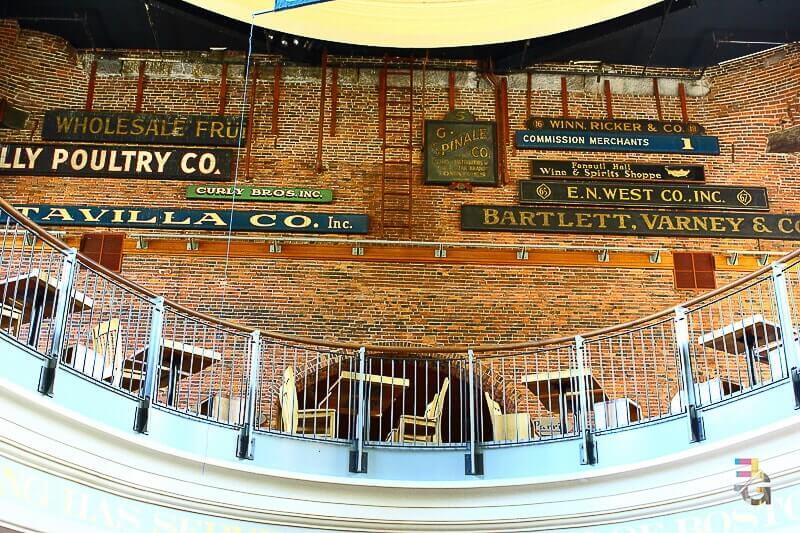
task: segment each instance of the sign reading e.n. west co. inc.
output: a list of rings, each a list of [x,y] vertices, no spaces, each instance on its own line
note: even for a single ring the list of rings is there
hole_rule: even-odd
[[[297,203],[329,203],[333,201],[333,191],[328,189],[318,189],[296,188],[266,186],[262,187],[244,186],[194,185],[187,187],[186,196],[189,199],[229,200],[235,197],[240,200],[253,201],[290,202]]]
[[[524,149],[564,150],[589,151],[629,152],[673,153],[707,155],[718,155],[720,150],[718,139],[712,136],[692,135],[626,134],[549,130],[523,130],[516,132],[516,147]]]
[[[492,122],[446,120],[446,121],[425,121],[425,183],[446,185],[456,182],[467,182],[479,185],[495,185],[497,181],[496,124]]]
[[[690,122],[649,120],[645,119],[597,119],[542,117],[530,117],[526,123],[529,130],[562,130],[596,132],[660,134],[688,134],[692,135],[704,133],[704,128],[699,124]]]
[[[767,190],[762,187],[743,187],[635,182],[615,182],[533,179],[520,181],[520,203],[546,205],[577,205],[639,207],[663,207],[684,209],[768,210]]]
[[[233,150],[223,149],[149,148],[137,146],[26,144],[0,144],[0,175],[124,178],[159,179],[198,179],[214,181],[231,179]]]
[[[147,144],[221,146],[238,146],[240,116],[224,116],[130,113],[99,111],[65,110],[52,110],[45,113],[42,129],[42,138],[48,140],[138,143]]]
[[[628,209],[599,209],[472,205],[463,205],[461,211],[461,226],[463,230],[560,233],[602,234],[658,236],[775,239],[784,240],[800,240],[800,214],[773,214],[663,211]]]
[[[705,178],[703,165],[653,164],[645,164],[621,162],[545,160],[533,160],[532,165],[532,176],[537,177],[562,178],[605,179],[664,181],[681,181],[702,182]]]
[[[219,210],[201,210],[107,206],[41,205],[22,205],[16,207],[21,213],[40,225],[75,226],[93,226],[127,228],[165,228],[189,230],[210,230],[225,231],[230,227],[232,231],[361,234],[368,232],[368,215],[356,214],[309,212],[290,212],[266,210],[241,211]]]

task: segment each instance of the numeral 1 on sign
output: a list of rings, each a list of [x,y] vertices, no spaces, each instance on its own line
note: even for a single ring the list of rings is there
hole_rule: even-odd
[[[694,148],[691,142],[691,138],[684,138],[686,137],[680,139],[684,142],[683,143],[682,149],[685,150],[694,150]]]

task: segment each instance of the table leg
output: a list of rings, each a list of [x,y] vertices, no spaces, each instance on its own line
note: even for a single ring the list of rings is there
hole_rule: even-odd
[[[177,380],[180,370],[180,363],[181,359],[177,357],[173,357],[169,367],[167,399],[167,405],[174,408],[177,384]]]
[[[31,319],[28,340],[28,345],[36,349],[39,340],[41,327],[43,320],[43,302],[36,301],[31,309]]]
[[[757,368],[755,360],[754,348],[751,343],[748,347],[747,354],[748,374],[750,387],[754,387],[757,383]]]

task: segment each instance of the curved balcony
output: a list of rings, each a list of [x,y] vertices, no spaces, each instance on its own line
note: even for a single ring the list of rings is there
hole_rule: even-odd
[[[142,517],[173,509],[171,524],[205,515],[235,528],[267,523],[283,527],[412,530],[426,529],[493,530],[498,528],[607,527],[625,521],[673,530],[670,513],[707,508],[736,509],[732,457],[760,457],[780,478],[783,501],[789,503],[799,482],[796,409],[800,402],[797,325],[800,293],[800,250],[732,284],[654,315],[625,324],[568,337],[516,344],[436,347],[364,345],[262,332],[189,310],[100,267],[57,240],[1,200],[3,232],[0,267],[2,371],[0,375],[0,461],[28,481],[28,489],[5,492],[30,499],[29,514],[17,518],[17,526],[47,519],[37,515],[30,483],[52,487],[75,482],[141,507]]]

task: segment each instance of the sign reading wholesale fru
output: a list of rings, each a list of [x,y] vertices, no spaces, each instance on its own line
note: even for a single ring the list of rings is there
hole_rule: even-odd
[[[43,144],[0,144],[0,175],[9,175],[122,178],[229,180],[232,173],[232,151],[227,149],[194,149],[164,148],[154,149],[132,146],[61,145]]]
[[[160,228],[226,231],[232,218],[231,231],[361,234],[368,232],[368,215],[358,214],[284,212],[263,210],[254,211],[206,210],[101,206],[22,205],[16,207],[21,213],[40,225],[77,226],[94,226],[128,228]]]
[[[461,211],[461,225],[463,230],[562,233],[605,234],[659,236],[737,238],[800,240],[800,214],[715,213],[711,212],[669,212],[645,210],[550,208],[531,208],[514,206],[463,205]]]
[[[688,122],[670,121],[661,121],[642,119],[595,119],[540,117],[530,117],[526,124],[529,130],[562,130],[631,133],[691,134],[704,134],[704,129],[700,124]]]
[[[694,181],[701,182],[705,180],[704,169],[702,165],[683,165],[645,164],[618,162],[543,160],[533,160],[532,165],[532,176],[553,178],[564,177],[591,179],[607,179],[665,181]]]
[[[220,116],[132,113],[72,110],[52,110],[45,113],[42,129],[42,138],[48,140],[140,143],[145,144],[220,146],[238,146],[240,116]]]
[[[715,155],[719,155],[719,143],[717,137],[697,135],[687,136],[652,134],[623,134],[549,130],[523,130],[516,132],[516,147],[523,149],[567,150],[592,151],[672,153]]]
[[[193,185],[186,188],[186,197],[190,199],[229,200],[233,198],[249,201],[264,201],[306,203],[329,203],[333,201],[333,191],[328,189],[317,189],[274,187],[267,186],[261,187],[245,186],[235,187],[231,186]]]
[[[659,207],[696,209],[700,208],[737,210],[768,210],[767,191],[762,187],[738,187],[703,185],[647,183],[639,182],[606,182],[590,181],[533,179],[519,181],[520,203],[527,204],[612,206],[637,207]]]

